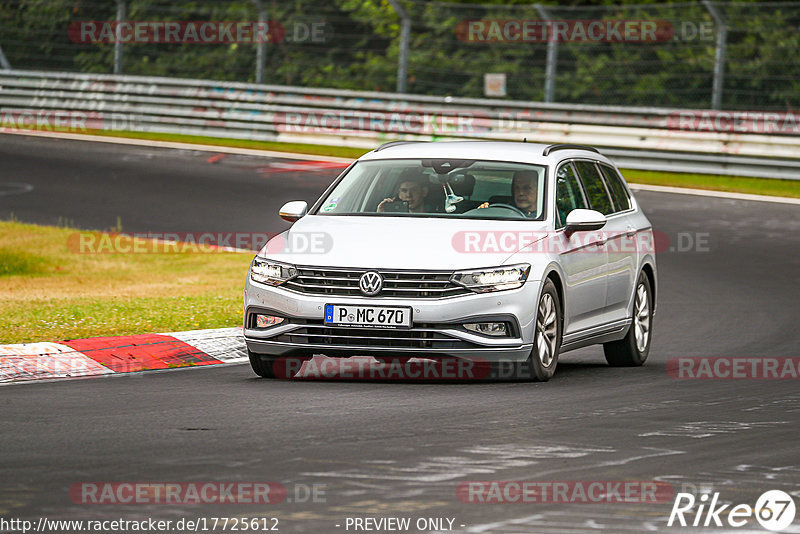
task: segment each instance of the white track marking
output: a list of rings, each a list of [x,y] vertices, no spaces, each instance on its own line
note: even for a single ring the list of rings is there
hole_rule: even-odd
[[[502,532],[505,530],[496,530],[499,529],[518,525],[531,526],[544,517],[543,515],[539,514],[534,515],[509,519],[502,521],[491,523],[487,523],[479,525],[470,526],[464,531],[470,533],[481,534],[485,532]]]
[[[31,381],[96,376],[116,373],[84,354],[64,344],[45,342],[35,343],[0,345],[0,384],[18,383]],[[247,352],[241,328],[222,328],[168,333],[160,334],[172,337],[193,347],[223,363],[241,363],[248,360]],[[108,346],[113,346],[113,337]]]
[[[625,465],[629,463],[649,458],[674,455],[687,454],[685,451],[680,451],[665,449],[659,449],[651,447],[642,447],[643,450],[651,450],[657,452],[643,454],[629,457],[625,457],[619,460],[609,460],[580,466],[584,470],[591,470],[613,466]],[[537,473],[537,477],[549,476],[555,473],[574,470],[574,465],[566,466]],[[609,452],[617,452],[612,450]]]
[[[202,151],[231,154],[235,154],[299,160],[324,161],[350,164],[353,159],[308,154],[273,151],[187,143],[148,140],[144,139],[124,138],[55,132],[21,131],[7,131],[2,133],[64,139],[112,143],[127,145]],[[800,199],[796,198],[738,193],[687,188],[629,183],[630,187],[635,190],[684,194],[743,200],[770,202],[800,205]]]
[[[672,193],[722,198],[739,200],[768,202],[788,204],[800,205],[800,198],[760,195],[720,191],[705,190],[677,187],[652,185],[629,183],[630,188],[635,191],[639,190],[657,192]]]
[[[162,335],[171,336],[189,345],[194,347],[218,360],[227,363],[236,363],[248,361],[248,355],[241,328],[223,328],[221,329],[213,329],[166,333]]]
[[[94,376],[106,374],[113,374],[114,372],[80,352],[76,351],[68,346],[56,343],[41,342],[36,343],[5,345],[0,345],[0,383],[47,379]]]
[[[34,189],[33,185],[25,183],[13,182],[6,182],[4,183],[0,183],[0,196],[7,196],[19,194],[23,194],[31,191]]]
[[[672,428],[638,434],[639,437],[659,436],[668,437],[678,437],[699,439],[711,437],[722,434],[729,434],[745,430],[762,427],[768,427],[779,424],[789,424],[789,421],[755,422],[728,422],[699,421],[695,422],[686,422]]]
[[[187,143],[141,139],[56,132],[22,131],[2,131],[9,134],[63,139],[99,142],[137,146],[202,151],[220,153],[246,155],[299,160],[324,161],[350,164],[354,159],[327,156],[295,153],[243,148]]]
[[[508,469],[518,469],[532,466],[549,459],[572,459],[586,457],[600,452],[613,453],[614,449],[560,445],[545,445],[503,444],[495,446],[479,446],[464,448],[454,451],[455,456],[435,456],[410,464],[403,464],[396,460],[390,464],[373,466],[362,463],[361,467],[328,472],[303,472],[304,476],[328,477],[360,480],[405,481],[415,483],[432,483],[445,482],[473,475],[488,475]]]

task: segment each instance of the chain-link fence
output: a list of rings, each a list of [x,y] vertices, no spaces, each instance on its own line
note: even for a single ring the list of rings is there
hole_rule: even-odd
[[[274,84],[474,97],[490,96],[517,100],[616,105],[794,111],[800,102],[800,2],[712,2],[652,5],[591,6],[468,4],[414,0],[260,0],[171,2],[163,0],[0,0],[0,62],[4,68],[94,72],[258,82]]]

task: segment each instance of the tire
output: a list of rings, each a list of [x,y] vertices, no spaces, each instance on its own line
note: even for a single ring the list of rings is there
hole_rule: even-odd
[[[248,354],[251,366],[256,375],[262,378],[268,378],[273,379],[277,377],[274,371],[274,365],[276,357],[258,354],[251,352],[248,348]]]
[[[642,271],[637,281],[634,297],[633,320],[625,337],[620,340],[603,344],[606,360],[611,366],[620,367],[630,367],[641,366],[647,359],[652,338],[652,327],[653,313],[652,290],[648,277]]]
[[[557,366],[562,338],[562,315],[560,299],[552,280],[546,279],[536,309],[536,322],[533,348],[525,365],[527,378],[537,381],[544,382],[553,377]]]

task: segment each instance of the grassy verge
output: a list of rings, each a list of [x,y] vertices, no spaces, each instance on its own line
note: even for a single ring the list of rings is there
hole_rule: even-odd
[[[171,251],[161,247],[138,247],[130,250],[156,250],[156,252],[130,253],[123,239],[117,252],[79,252],[75,245],[78,230],[0,221],[0,344],[104,336],[238,326],[242,319],[242,299],[243,283],[251,258],[249,254],[219,252]]]
[[[627,181],[634,183],[680,187],[800,198],[800,180],[786,180],[714,175],[678,173],[622,169]],[[93,131],[92,134],[119,137],[223,146],[268,150],[280,152],[309,154],[325,156],[334,156],[354,159],[366,153],[368,149],[297,143],[288,143],[233,139],[177,134],[167,134],[144,132],[120,132]]]
[[[281,152],[307,154],[338,157],[355,159],[366,153],[370,149],[331,146],[302,143],[273,142],[242,139],[222,138],[180,134],[167,134],[146,132],[108,131],[91,131],[92,135],[102,135],[112,137],[118,137],[187,143],[266,150]]]
[[[623,169],[623,174],[628,182],[635,183],[732,192],[800,198],[800,180],[790,180],[712,175],[673,173]]]

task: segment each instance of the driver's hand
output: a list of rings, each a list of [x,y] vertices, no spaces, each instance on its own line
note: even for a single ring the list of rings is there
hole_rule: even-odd
[[[384,212],[385,206],[385,205],[389,203],[392,203],[396,200],[393,198],[385,198],[377,207],[377,212]]]
[[[475,209],[479,209],[488,208],[490,204],[488,203],[490,202],[484,202]]]

